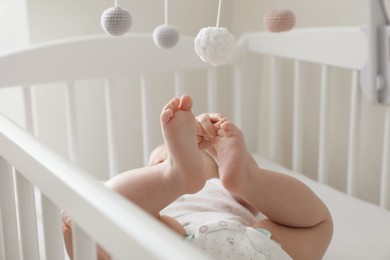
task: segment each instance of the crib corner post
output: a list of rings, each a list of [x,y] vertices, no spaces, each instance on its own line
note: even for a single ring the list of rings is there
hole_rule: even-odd
[[[390,52],[389,48],[390,40],[390,27],[389,20],[386,13],[386,9],[384,4],[384,0],[368,0],[368,21],[367,28],[365,32],[367,36],[367,61],[362,70],[361,79],[361,83],[362,91],[366,98],[372,103],[381,105],[390,104],[390,65],[389,58]]]

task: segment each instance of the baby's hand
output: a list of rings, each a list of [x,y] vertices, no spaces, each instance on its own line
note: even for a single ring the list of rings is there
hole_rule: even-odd
[[[197,121],[197,126],[198,144],[199,142],[201,148],[203,148],[209,146],[211,141],[218,135],[218,131],[220,128],[221,123],[222,123],[228,120],[222,115],[218,113],[205,113],[196,117]]]

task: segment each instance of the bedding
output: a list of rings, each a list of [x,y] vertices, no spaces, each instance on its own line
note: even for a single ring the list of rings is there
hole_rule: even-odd
[[[323,260],[351,259],[356,260],[364,259],[385,260],[390,260],[390,212],[368,202],[363,201],[339,191],[333,188],[310,179],[302,174],[289,170],[262,157],[257,154],[253,155],[260,166],[266,168],[287,174],[295,177],[310,187],[327,205],[332,215],[334,223],[334,233],[332,241]]]

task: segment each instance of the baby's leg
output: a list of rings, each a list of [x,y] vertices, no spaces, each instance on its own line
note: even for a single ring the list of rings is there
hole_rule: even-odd
[[[139,206],[152,215],[159,219],[166,225],[179,234],[184,235],[184,229],[178,222],[165,216],[160,216],[159,213],[162,209],[184,194],[197,192],[205,185],[205,178],[203,162],[198,146],[197,142],[195,117],[191,111],[192,105],[192,99],[188,96],[184,96],[180,99],[176,97],[166,104],[161,113],[161,125],[164,139],[167,149],[168,159],[158,164],[128,171],[118,175],[106,182],[106,186],[119,193]],[[72,257],[71,224],[70,218],[63,218],[64,228],[64,237],[66,248],[70,257]],[[98,248],[98,255],[99,259],[108,259],[104,251]]]
[[[109,180],[106,184],[109,187],[123,195],[153,215],[158,216],[160,211],[179,197],[184,194],[197,192],[205,185],[205,178],[203,161],[198,147],[196,133],[196,124],[195,117],[191,111],[192,105],[192,99],[188,96],[184,96],[180,99],[176,97],[166,104],[161,113],[161,122],[162,132],[167,149],[168,159],[159,164],[133,170],[120,174]]]
[[[170,177],[173,181],[174,189],[179,189],[181,193],[196,193],[205,185],[205,177],[203,160],[200,152],[198,148],[196,121],[195,117],[191,110],[192,106],[192,99],[188,96],[184,95],[181,99],[175,98],[165,106],[162,112],[161,117],[162,132],[168,153],[168,162],[170,170],[167,173],[167,177]]]
[[[269,218],[255,226],[267,228],[272,232],[273,236],[294,259],[320,259],[324,253],[330,241],[332,233],[332,221],[329,212],[323,202],[304,184],[291,176],[259,168],[246,147],[242,132],[232,123],[228,121],[221,124],[221,128],[218,132],[218,137],[213,140],[213,145],[217,153],[217,157],[222,183],[233,195],[237,196]]]

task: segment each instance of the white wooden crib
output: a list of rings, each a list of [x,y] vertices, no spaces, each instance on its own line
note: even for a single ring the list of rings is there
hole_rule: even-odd
[[[49,43],[6,54],[0,55],[0,94],[12,89],[17,92],[15,108],[23,112],[17,125],[5,116],[0,117],[0,259],[65,259],[60,216],[63,209],[74,219],[75,259],[96,259],[95,244],[99,244],[109,252],[114,259],[204,259],[203,254],[178,238],[138,208],[103,186],[101,181],[122,171],[144,165],[153,147],[162,141],[159,124],[159,116],[162,106],[174,95],[191,94],[195,100],[194,112],[218,111],[227,115],[244,130],[248,146],[260,164],[292,175],[307,183],[325,202],[331,210],[335,224],[334,238],[324,259],[390,259],[390,107],[371,105],[361,94],[359,80],[360,72],[367,57],[367,39],[359,28],[313,28],[296,30],[281,34],[262,32],[247,33],[238,40],[236,56],[231,64],[216,68],[201,62],[193,50],[193,39],[182,37],[178,45],[168,51],[155,47],[150,35],[132,34],[118,38],[100,35]]]

